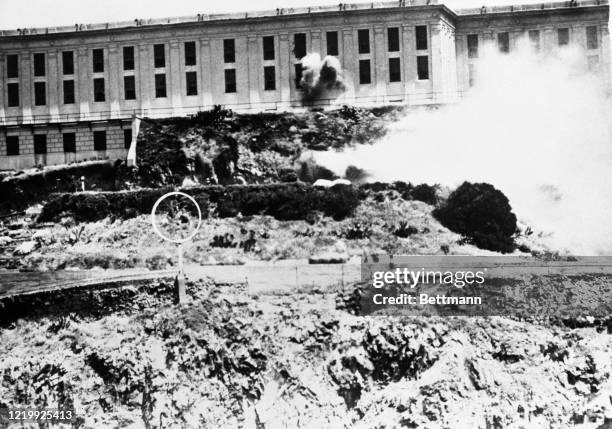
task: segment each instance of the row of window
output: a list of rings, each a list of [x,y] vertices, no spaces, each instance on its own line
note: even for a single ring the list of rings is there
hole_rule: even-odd
[[[599,45],[598,29],[597,26],[589,26],[585,28],[586,36],[587,50],[598,49]],[[467,38],[468,58],[478,58],[479,39],[477,34],[469,34]],[[510,40],[508,32],[502,32],[497,34],[497,42],[498,48],[501,53],[508,53],[510,50]],[[569,45],[570,41],[570,35],[569,28],[557,28],[557,42],[560,47]],[[529,42],[534,50],[540,51],[540,30],[528,30],[528,36]]]
[[[389,82],[401,82],[401,59],[398,57],[388,58]],[[263,68],[264,90],[269,91],[276,90],[276,70],[275,66],[270,65]],[[94,102],[106,102],[105,77],[93,78],[93,94]],[[198,96],[198,80],[196,71],[187,71],[185,75],[186,96]],[[167,98],[166,73],[156,73],[154,76],[155,98]],[[136,100],[136,79],[134,75],[124,75],[123,80],[125,100]],[[34,82],[34,106],[43,106],[47,104],[46,93],[46,81]],[[371,60],[362,58],[359,62],[359,84],[371,84]],[[63,80],[63,104],[68,105],[75,103],[75,80]],[[11,82],[7,84],[7,99],[9,107],[18,107],[20,102],[19,93],[19,83]],[[429,63],[427,55],[419,55],[417,59],[417,77],[420,81],[429,79]],[[224,69],[225,93],[233,93],[237,92],[236,81],[236,69]],[[296,79],[295,84],[299,89],[302,76],[302,65],[298,62],[295,66]]]
[[[16,156],[20,155],[20,145],[19,136],[15,135],[8,135],[6,138],[6,156]],[[99,131],[93,131],[93,145],[95,151],[103,151],[107,150],[107,140],[106,131],[103,130]],[[72,132],[62,133],[63,147],[64,153],[76,153],[76,133]],[[47,134],[34,134],[34,153],[38,155],[47,154]],[[129,149],[132,138],[132,131],[129,127],[123,130],[124,138],[124,148]]]
[[[106,98],[105,77],[93,78],[93,90],[94,102],[105,102]],[[19,88],[19,83],[12,82],[7,84],[7,103],[9,107],[18,107],[20,103]],[[127,75],[123,77],[124,93],[125,100],[136,100],[136,83],[134,75]],[[65,80],[62,82],[63,88],[63,104],[68,105],[75,103],[75,84],[74,80]],[[34,82],[34,106],[43,106],[47,104],[46,95],[46,82]],[[166,83],[166,77],[165,73],[159,73],[154,75],[155,91],[156,98],[163,98],[167,96]],[[190,96],[197,95],[197,72],[190,71],[186,73],[186,95]],[[235,86],[235,74],[234,76],[234,88]]]
[[[92,50],[92,73],[101,73],[105,72],[104,49],[98,48]],[[184,42],[184,58],[185,66],[195,66],[197,62],[196,41]],[[358,30],[358,54],[370,54],[370,29]],[[387,28],[388,52],[396,52],[400,50],[399,27]],[[133,46],[122,47],[123,61],[123,71],[135,70],[135,51]],[[66,76],[74,75],[74,51],[62,51],[62,73]],[[224,63],[235,63],[236,59],[235,39],[223,39]],[[42,77],[46,76],[46,53],[35,53],[33,57],[34,61],[34,77]],[[164,68],[166,64],[165,44],[154,44],[153,49],[153,60],[155,68]],[[299,59],[303,58],[307,53],[305,33],[294,34],[294,55]],[[19,54],[8,54],[7,59],[7,78],[19,78]],[[338,31],[330,31],[326,33],[327,55],[339,55]],[[264,36],[262,40],[263,48],[263,60],[275,60],[274,36]],[[426,50],[428,45],[427,26],[416,26],[416,50]]]
[[[294,47],[293,51],[296,58],[300,59],[307,55],[306,33],[296,33],[294,37]],[[399,27],[392,27],[387,29],[387,48],[389,52],[398,52],[400,48]],[[358,54],[370,54],[370,29],[362,29],[357,31],[358,37]],[[225,63],[236,63],[235,39],[223,39],[223,54]],[[197,64],[196,42],[192,41],[184,42],[185,66],[193,66]],[[105,69],[103,48],[92,49],[92,69],[94,73],[102,73]],[[416,50],[428,50],[427,26],[415,26]],[[62,71],[65,76],[74,75],[74,51],[63,51],[62,56]],[[10,54],[6,56],[7,70],[7,78],[19,78],[18,54]],[[274,36],[264,36],[262,40],[263,48],[263,60],[275,60]],[[135,69],[134,46],[125,46],[123,50],[123,70],[128,71]],[[42,77],[46,75],[45,53],[35,53],[33,57],[34,61],[34,77]],[[166,64],[165,49],[165,44],[155,44],[153,48],[154,52],[154,68],[164,68]],[[338,55],[338,31],[330,31],[326,33],[327,55]],[[597,49],[599,45],[598,30],[596,26],[587,26],[586,33],[587,49]],[[506,53],[510,51],[509,32],[501,32],[496,36],[500,52]],[[472,33],[468,38],[468,56],[475,59],[478,55],[478,35]],[[557,28],[557,34],[558,46],[568,45],[570,40],[569,28]],[[533,46],[538,50],[540,45],[540,30],[529,30],[528,35]]]
[[[389,82],[402,82],[401,63],[401,59],[398,57],[388,58],[388,76]],[[359,84],[372,84],[371,69],[371,64],[369,59],[359,60]],[[429,80],[429,56],[425,55],[419,55],[417,58],[417,80]]]
[[[399,27],[391,27],[387,29],[387,48],[389,52],[396,52],[400,51],[400,38]],[[358,54],[369,54],[371,49],[370,44],[370,29],[362,29],[357,32]],[[294,39],[293,43],[294,47],[293,51],[296,58],[300,59],[304,57],[307,51],[306,44],[306,33],[294,34]],[[328,31],[326,34],[326,54],[336,56],[339,54],[338,40],[338,31]],[[416,50],[428,50],[427,26],[415,26],[416,40]],[[264,59],[275,59],[273,57],[269,58],[266,57],[266,43],[273,45],[273,36],[268,36],[269,40],[264,40]]]
[[[92,49],[92,69],[93,73],[101,73],[105,72],[104,51],[102,48]],[[62,73],[66,76],[74,75],[74,51],[62,51]],[[7,78],[19,78],[18,54],[10,54],[6,56],[7,70]],[[123,48],[123,71],[129,71],[134,70],[135,66],[134,46],[127,46]],[[35,53],[33,57],[34,59],[34,77],[44,77],[46,74],[46,62],[44,53]],[[197,58],[195,42],[184,42],[185,56],[185,66],[191,66],[196,65]],[[165,44],[154,44],[154,68],[165,68]]]
[[[298,60],[307,55],[306,33],[296,33],[294,37],[294,55]],[[387,28],[387,47],[389,52],[399,52],[400,46],[399,27]],[[75,104],[75,84],[73,79],[66,79],[62,81],[63,89],[63,104]],[[370,29],[360,29],[358,33],[358,54],[370,54]],[[94,73],[103,73],[105,69],[104,52],[102,48],[92,49],[92,69]],[[46,81],[34,82],[34,106],[46,106]],[[262,41],[264,61],[275,60],[275,45],[274,36],[263,36]],[[106,101],[105,88],[105,78],[96,76],[93,80],[94,102],[102,102]],[[276,90],[276,74],[274,65],[265,65],[264,70],[264,90]],[[224,39],[223,44],[224,63],[236,63],[235,39]],[[62,71],[64,76],[74,75],[74,51],[63,51],[62,56]],[[415,26],[416,50],[426,50],[428,46],[427,26]],[[124,78],[124,96],[126,100],[136,100],[136,89],[135,76],[127,74]],[[197,64],[196,42],[184,42],[185,66],[192,66]],[[19,85],[16,81],[7,84],[8,107],[18,107],[20,103],[19,98]],[[225,93],[236,93],[236,70],[232,68],[224,69]],[[125,46],[123,50],[123,71],[135,70],[134,46]],[[401,82],[400,58],[389,58],[389,82]],[[155,98],[165,98],[167,94],[165,73],[155,73]],[[330,31],[326,33],[327,55],[338,55],[338,31]],[[165,44],[155,44],[153,48],[155,69],[165,68]],[[34,76],[44,77],[46,73],[45,53],[34,53]],[[18,54],[7,55],[7,78],[15,78],[19,77]],[[189,70],[186,74],[186,96],[197,95],[197,72]],[[369,60],[361,60],[359,71],[361,85],[371,83],[371,76]],[[418,79],[428,79],[428,57],[417,58]],[[301,65],[296,63],[296,87],[301,80]]]

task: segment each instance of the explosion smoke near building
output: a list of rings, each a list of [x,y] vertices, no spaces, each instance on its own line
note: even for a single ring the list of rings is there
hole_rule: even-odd
[[[425,109],[410,113],[395,125],[384,141],[372,146],[359,146],[351,151],[319,153],[316,161],[342,175],[349,164],[366,169],[372,174],[371,180],[404,180],[416,183],[437,183],[454,187],[465,181],[492,183],[507,195],[518,217],[537,230],[551,233],[546,240],[552,247],[582,254],[605,254],[612,251],[612,201],[609,196],[612,180],[612,106],[608,88],[603,87],[596,74],[603,71],[588,70],[580,60],[585,54],[576,48],[567,48],[545,58],[532,52],[526,43],[515,52],[506,56],[490,49],[479,61],[475,84],[462,102],[433,110]]]
[[[302,77],[300,84],[304,92],[304,101],[322,98],[334,97],[333,91],[345,91],[345,86],[342,74],[342,68],[340,62],[336,57],[328,55],[322,59],[318,53],[310,53],[301,60],[302,68]]]

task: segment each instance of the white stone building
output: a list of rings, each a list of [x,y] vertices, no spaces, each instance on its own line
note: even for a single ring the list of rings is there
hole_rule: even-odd
[[[410,105],[435,104],[457,101],[469,88],[483,44],[494,43],[501,52],[511,52],[520,37],[528,37],[535,49],[545,52],[571,44],[584,48],[585,66],[598,70],[605,83],[610,81],[609,7],[606,0],[591,0],[455,11],[427,0],[403,0],[393,2],[296,9],[225,15],[211,15],[65,27],[0,31],[0,169],[18,169],[87,159],[124,157],[131,138],[131,118],[182,116],[221,105],[240,112],[277,111],[303,108],[303,90],[300,86],[301,58],[309,53],[337,56],[342,66],[346,90],[312,100],[308,105],[379,105],[396,103]]]

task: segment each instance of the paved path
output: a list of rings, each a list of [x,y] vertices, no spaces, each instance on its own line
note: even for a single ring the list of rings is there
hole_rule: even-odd
[[[176,270],[165,270],[153,271],[133,269],[125,270],[94,270],[72,271],[38,272],[0,271],[0,298],[12,296],[23,295],[80,287],[85,287],[105,284],[122,283],[128,281],[144,280],[176,276]]]
[[[344,282],[358,281],[360,274],[360,266],[354,263],[348,264],[321,264],[311,265],[306,261],[282,261],[278,263],[255,263],[247,265],[221,265],[209,266],[189,265],[185,266],[186,276],[192,280],[211,278],[218,283],[248,283],[250,291],[254,293],[273,290],[289,290],[293,288],[310,286],[325,287]],[[97,270],[37,272],[0,271],[0,298],[12,296],[37,293],[79,287],[83,287],[159,278],[172,278],[177,274],[176,270],[160,270],[152,271],[136,269],[124,270]]]
[[[274,291],[285,291],[300,287],[315,287],[322,288],[359,281],[361,274],[361,266],[358,259],[342,264],[308,264],[308,260],[287,260],[275,262],[254,262],[244,265],[215,265],[211,266],[185,265],[185,272],[188,278],[192,280],[211,278],[217,283],[248,283],[250,293],[256,293]],[[124,270],[97,270],[37,272],[0,271],[0,298],[11,296],[65,289],[161,278],[173,278],[176,274],[177,270],[164,270],[152,271],[136,269]],[[607,257],[595,260],[568,262],[550,262],[546,263],[530,260],[523,262],[507,264],[502,257],[498,261],[492,258],[487,260],[488,271],[487,276],[511,277],[515,275],[524,274],[544,275],[552,273],[565,275],[593,273],[607,275],[612,275],[612,258]],[[422,264],[425,268],[434,267],[438,269],[449,268],[460,269],[465,263],[459,258],[451,259],[445,258],[443,262],[430,258]]]

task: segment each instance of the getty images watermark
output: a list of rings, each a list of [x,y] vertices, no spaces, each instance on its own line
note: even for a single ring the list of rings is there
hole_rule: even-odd
[[[388,271],[373,271],[372,282],[373,288],[378,289],[390,286],[402,286],[413,290],[419,286],[429,286],[438,285],[451,286],[457,288],[463,288],[467,285],[483,285],[485,281],[485,274],[486,268],[481,271],[455,271],[427,270],[423,268],[416,270],[405,267],[399,268]],[[385,296],[382,292],[373,295],[373,303],[379,305],[403,305],[446,304],[477,305],[482,304],[482,298],[478,296],[450,296],[437,294],[432,296],[426,293],[421,293],[417,296],[409,293],[401,293],[396,296]]]
[[[570,317],[585,316],[606,317],[612,310],[612,257],[570,257],[544,260],[531,257],[411,256],[372,255],[362,258],[361,272],[362,276],[359,308],[360,314],[413,315],[458,315],[473,316],[496,315],[527,317]]]

